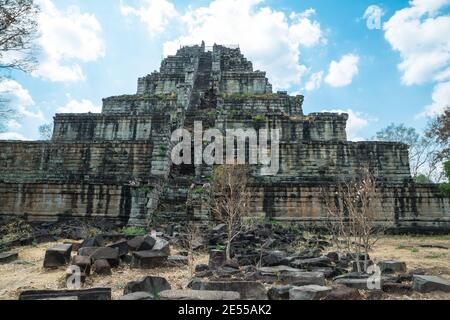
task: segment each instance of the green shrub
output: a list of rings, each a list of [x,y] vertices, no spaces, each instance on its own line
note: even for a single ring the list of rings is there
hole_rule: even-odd
[[[125,227],[122,229],[122,233],[128,236],[142,236],[147,234],[147,230],[145,228],[141,227],[128,226],[130,227]]]

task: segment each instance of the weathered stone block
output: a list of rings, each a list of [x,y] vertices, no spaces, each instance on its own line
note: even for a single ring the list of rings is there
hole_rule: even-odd
[[[217,291],[195,290],[170,290],[161,292],[160,297],[161,300],[221,300],[240,300],[240,296],[238,292],[226,291]]]
[[[330,291],[331,293],[332,288],[323,286],[313,285],[307,285],[309,286],[304,286],[296,287],[292,288],[289,292],[289,300],[320,300],[320,299],[325,297]]]
[[[427,293],[437,291],[450,292],[450,281],[447,280],[440,277],[435,276],[417,275],[413,275],[413,290],[424,293]]]
[[[0,253],[0,264],[6,264],[14,261],[18,259],[18,253],[8,252],[4,253]]]
[[[159,294],[160,292],[171,289],[171,285],[169,283],[165,278],[161,277],[151,276],[147,276],[138,281],[129,282],[126,286],[124,290],[124,295],[137,292],[145,292],[150,294],[154,296]]]
[[[159,267],[164,265],[167,263],[168,255],[161,251],[156,251],[153,250],[149,251],[142,251],[134,252],[132,258],[131,266],[135,268],[141,268],[145,269],[150,268],[148,269]]]
[[[44,259],[44,268],[54,268],[63,266],[67,265],[70,261],[71,256],[72,246],[71,244],[59,244],[47,250],[46,251]]]

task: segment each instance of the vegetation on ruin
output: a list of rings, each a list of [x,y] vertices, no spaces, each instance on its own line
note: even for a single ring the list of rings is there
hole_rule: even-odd
[[[268,93],[263,94],[249,93],[222,93],[221,92],[220,97],[227,100],[247,100],[251,99],[264,100],[269,100],[278,99],[279,95],[278,94]]]
[[[146,228],[142,227],[132,226],[127,226],[129,227],[124,227],[120,232],[127,236],[143,236],[147,234],[147,232]]]
[[[145,185],[146,186],[143,186],[136,188],[132,190],[132,195],[135,197],[146,197],[148,193],[150,193],[154,188],[153,186],[149,186]]]
[[[175,93],[171,93],[169,94],[162,94],[146,95],[148,94],[140,95],[125,95],[115,96],[105,99],[108,100],[112,100],[121,102],[136,101],[146,101],[155,100],[168,101],[172,101],[177,99],[177,94]]]
[[[444,167],[445,176],[449,182],[443,183],[440,186],[441,191],[448,197],[450,197],[450,160],[449,160],[445,162]]]

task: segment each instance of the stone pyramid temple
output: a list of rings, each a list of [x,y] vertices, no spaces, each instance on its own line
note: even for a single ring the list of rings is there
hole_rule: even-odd
[[[199,188],[210,181],[213,167],[206,165],[174,165],[171,161],[171,133],[180,126],[192,131],[195,121],[201,121],[206,129],[214,127],[221,130],[246,127],[280,129],[280,170],[276,176],[261,176],[256,169],[252,171],[252,212],[262,217],[299,222],[310,225],[319,225],[327,218],[323,195],[333,199],[338,177],[353,177],[363,165],[374,169],[380,184],[376,197],[379,212],[399,229],[429,230],[450,228],[450,202],[440,192],[436,185],[414,183],[410,173],[407,146],[399,143],[377,142],[348,142],[346,132],[347,114],[322,113],[304,114],[302,107],[304,96],[290,96],[285,92],[274,93],[265,72],[253,70],[253,64],[242,55],[239,48],[219,45],[206,48],[204,44],[181,48],[176,54],[163,60],[159,71],[138,79],[137,94],[104,98],[102,112],[98,114],[57,114],[54,119],[54,131],[51,141],[16,142],[0,141],[0,216],[22,216],[32,221],[52,221],[69,218],[109,218],[125,224],[144,225],[148,223],[178,221],[187,217],[201,220],[208,219],[208,211],[201,202],[186,203],[193,184]]]

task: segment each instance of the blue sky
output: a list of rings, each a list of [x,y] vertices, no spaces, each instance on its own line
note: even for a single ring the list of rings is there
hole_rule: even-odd
[[[0,134],[0,139],[39,139],[38,126],[44,123],[49,123],[56,112],[100,112],[102,97],[135,92],[137,78],[158,69],[163,56],[173,52],[181,45],[199,43],[203,38],[209,46],[214,43],[239,44],[244,54],[254,62],[255,68],[267,71],[269,78],[277,89],[305,95],[304,112],[337,111],[350,113],[349,135],[352,140],[369,139],[380,129],[395,121],[422,130],[430,117],[440,113],[445,105],[450,105],[450,0],[386,0],[382,1],[348,0],[344,2],[329,0],[300,0],[296,1],[254,0],[176,1],[166,0],[109,0],[99,1],[77,0],[38,0],[42,10],[39,21],[41,36],[36,44],[41,48],[38,68],[32,75],[12,71],[0,84],[0,93],[8,95],[17,111],[17,118],[10,122],[6,132]]]

